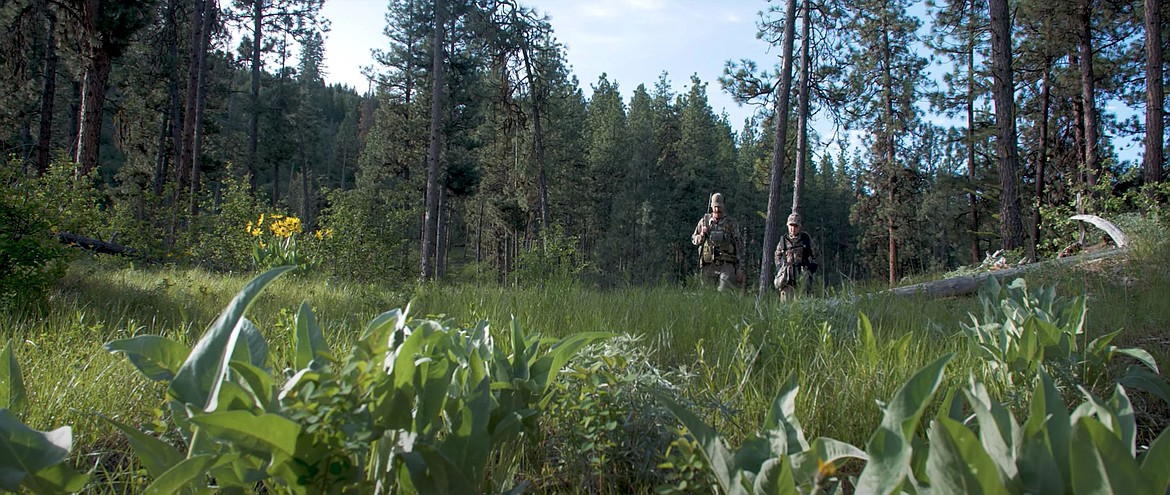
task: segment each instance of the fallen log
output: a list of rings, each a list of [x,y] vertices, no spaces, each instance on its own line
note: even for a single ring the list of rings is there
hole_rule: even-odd
[[[986,281],[988,277],[994,277],[1001,282],[1015,278],[1028,271],[1040,268],[1073,265],[1122,254],[1128,250],[1121,248],[1114,248],[1081,255],[1073,256],[1019,266],[1010,268],[922,283],[891,289],[887,291],[898,296],[908,296],[921,294],[933,297],[950,297],[964,295],[976,292]]]
[[[58,233],[58,238],[63,244],[76,246],[96,252],[105,254],[136,255],[141,254],[136,249],[112,242],[108,242],[71,233],[65,232]]]
[[[1047,267],[1074,265],[1098,259],[1110,257],[1124,253],[1128,245],[1128,237],[1117,227],[1109,221],[1094,215],[1075,215],[1069,219],[1088,222],[1106,232],[1118,247],[1075,256],[1062,257],[1052,260],[946,279],[890,289],[888,292],[898,296],[908,296],[921,294],[933,297],[950,297],[974,293],[985,283],[988,277],[994,277],[1001,282],[1014,278],[1030,270]]]

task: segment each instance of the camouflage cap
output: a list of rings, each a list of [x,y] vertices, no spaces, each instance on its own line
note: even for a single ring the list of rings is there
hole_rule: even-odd
[[[801,220],[801,215],[798,213],[793,213],[788,216],[787,223],[788,225],[792,225],[801,226],[802,224]]]
[[[721,193],[713,193],[710,199],[710,206],[712,207],[717,206],[722,207],[726,206],[724,204],[723,197]]]

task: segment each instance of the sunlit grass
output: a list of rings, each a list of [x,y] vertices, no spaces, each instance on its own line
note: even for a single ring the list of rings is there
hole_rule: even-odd
[[[488,319],[498,338],[506,339],[512,318],[528,332],[555,338],[596,330],[637,336],[637,351],[658,367],[684,377],[679,387],[701,417],[736,442],[755,432],[785,377],[795,372],[802,387],[796,410],[808,437],[827,436],[863,447],[882,415],[876,401],[885,401],[915,370],[947,353],[955,353],[942,390],[954,389],[981,372],[959,328],[978,304],[974,297],[940,299],[888,296],[879,288],[836,288],[827,295],[782,302],[770,294],[758,304],[752,292],[721,293],[701,286],[632,288],[599,291],[570,284],[520,288],[461,284],[411,286],[405,283],[359,284],[312,276],[284,276],[269,287],[247,314],[271,343],[274,370],[288,368],[291,358],[290,326],[302,300],[310,303],[331,347],[345,353],[369,320],[386,310],[408,307],[414,316],[444,316],[464,326]],[[52,309],[45,314],[27,312],[0,314],[0,326],[12,341],[31,403],[21,419],[41,431],[72,424],[77,462],[92,467],[94,454],[119,443],[119,435],[100,415],[139,425],[152,421],[166,391],[142,378],[121,355],[111,355],[101,347],[105,342],[141,334],[163,335],[190,346],[253,274],[213,274],[198,269],[135,266],[119,259],[77,261],[52,295]],[[1166,368],[1170,307],[1163,298],[1170,292],[1170,252],[1165,242],[1142,237],[1124,261],[1104,261],[1083,267],[1047,269],[1028,274],[1029,287],[1056,284],[1059,298],[1087,295],[1089,338],[1123,327],[1117,345],[1144,347]],[[861,313],[873,324],[874,346],[867,349],[858,331]],[[993,394],[1012,394],[989,383]]]

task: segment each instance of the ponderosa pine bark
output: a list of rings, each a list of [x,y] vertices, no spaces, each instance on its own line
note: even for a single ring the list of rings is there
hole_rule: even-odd
[[[796,10],[796,0],[787,0],[787,11],[784,29],[784,38],[782,46],[782,62],[779,85],[776,91],[775,137],[770,170],[769,191],[760,266],[758,301],[772,287],[773,263],[773,251],[778,240],[777,227],[780,222],[780,187],[786,162],[786,148],[787,132],[790,109],[790,94],[792,75]]]
[[[430,122],[430,132],[427,162],[428,170],[425,202],[424,225],[421,243],[421,273],[423,281],[433,279],[433,260],[436,249],[436,238],[438,222],[439,188],[438,181],[442,132],[442,98],[445,81],[443,50],[445,39],[445,15],[446,5],[444,0],[434,0],[434,35],[432,47],[432,94]]]
[[[1099,137],[1100,133],[1099,124],[1095,102],[1095,84],[1093,73],[1092,28],[1091,24],[1092,0],[1079,0],[1078,37],[1079,63],[1081,85],[1081,100],[1083,108],[1084,144],[1084,165],[1087,178],[1087,185],[1091,194],[1095,194],[1094,189],[1102,172],[1099,154]]]
[[[798,214],[801,210],[801,201],[804,179],[805,164],[808,159],[809,84],[811,59],[810,48],[810,0],[803,0],[801,9],[802,17],[802,40],[800,73],[798,85],[797,148],[793,194],[792,212]]]
[[[1160,182],[1163,176],[1162,170],[1164,159],[1164,109],[1163,105],[1164,99],[1163,82],[1164,72],[1161,30],[1161,0],[1145,0],[1145,13],[1144,18],[1146,54],[1146,113],[1145,117],[1146,129],[1143,165],[1145,181],[1150,184]]]
[[[990,0],[989,7],[991,34],[993,88],[993,98],[995,108],[1000,195],[1001,235],[1004,250],[1012,250],[1022,246],[1022,227],[1017,180],[1019,161],[1014,105],[1014,89],[1012,69],[1011,23],[1008,0]]]

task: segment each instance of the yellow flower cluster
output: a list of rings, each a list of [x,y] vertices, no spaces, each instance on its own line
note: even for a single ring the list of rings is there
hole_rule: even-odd
[[[263,232],[261,227],[262,227],[264,220],[264,214],[261,215],[254,225],[253,222],[249,221],[246,226],[246,232],[252,236],[256,237],[260,236]]]
[[[287,238],[295,234],[302,232],[302,227],[300,219],[293,216],[273,215],[273,221],[269,228],[276,237],[283,238]]]
[[[325,229],[321,230],[316,230],[315,235],[318,240],[322,240],[326,238],[332,238],[332,229]]]
[[[267,227],[275,237],[282,238],[288,238],[295,234],[302,232],[302,227],[300,219],[294,216],[286,216],[278,214],[271,215],[271,222]],[[254,237],[260,237],[264,232],[264,227],[265,215],[261,214],[255,223],[249,221],[246,226],[246,232]]]

